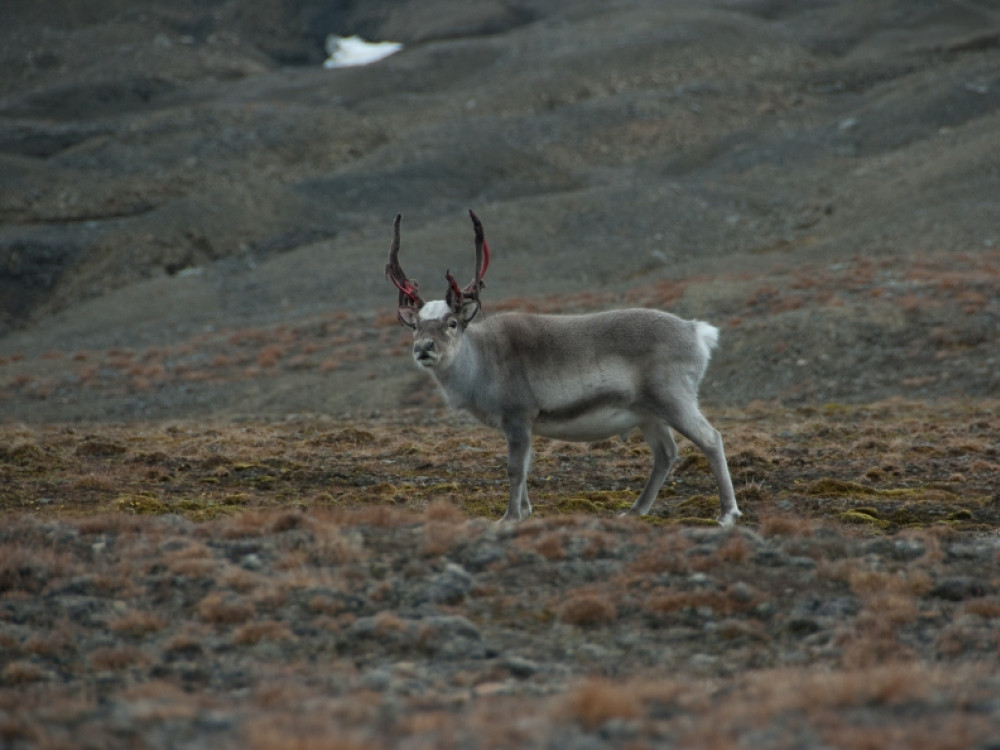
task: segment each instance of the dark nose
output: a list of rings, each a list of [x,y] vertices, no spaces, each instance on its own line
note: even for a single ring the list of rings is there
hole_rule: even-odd
[[[420,357],[431,352],[435,349],[434,341],[430,339],[414,342],[414,356]]]

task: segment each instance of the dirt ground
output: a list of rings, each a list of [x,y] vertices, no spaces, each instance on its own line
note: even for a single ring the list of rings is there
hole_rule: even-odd
[[[249,2],[75,2],[69,6],[10,0],[0,35],[0,747],[562,748],[665,747],[996,748],[1000,730],[1000,546],[1000,13],[991,2],[557,1]],[[706,464],[690,445],[648,519],[619,520],[648,476],[650,452],[638,438],[583,445],[537,440],[530,488],[537,516],[518,526],[495,526],[507,498],[502,438],[445,409],[425,374],[415,371],[383,269],[394,214],[404,213],[402,262],[431,298],[446,269],[472,276],[471,206],[483,220],[493,253],[484,311],[579,312],[639,304],[713,322],[723,333],[702,390],[702,408],[722,433],[744,518],[735,530],[717,528],[718,497]],[[363,69],[323,69],[327,34],[403,42],[403,52]]]

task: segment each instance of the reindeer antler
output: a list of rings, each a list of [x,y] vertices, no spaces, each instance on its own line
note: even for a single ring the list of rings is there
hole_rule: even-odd
[[[488,245],[485,240],[483,227],[481,221],[470,208],[469,213],[475,230],[476,270],[475,278],[464,290],[460,290],[456,281],[449,271],[446,272],[446,278],[449,284],[449,290],[447,296],[447,302],[456,312],[460,312],[467,301],[475,302],[476,308],[466,317],[467,321],[472,319],[481,307],[480,292],[485,285],[482,279],[489,265],[490,259],[490,253]]]
[[[398,260],[398,255],[400,247],[400,225],[403,214],[397,214],[394,221],[393,239],[389,254],[389,259],[385,269],[385,275],[396,287],[399,291],[397,316],[401,323],[412,328],[415,324],[406,315],[406,311],[418,311],[425,304],[419,294],[417,281],[407,278]]]

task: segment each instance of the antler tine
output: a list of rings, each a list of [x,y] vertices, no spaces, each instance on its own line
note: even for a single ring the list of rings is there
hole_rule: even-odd
[[[393,229],[393,239],[390,251],[390,264],[394,264],[398,267],[398,254],[400,247],[400,228],[402,217],[402,213],[397,213],[394,220]]]
[[[390,248],[388,261],[385,267],[385,277],[392,282],[398,287],[397,276],[406,279],[398,260],[398,255],[400,247],[400,225],[403,214],[397,214],[394,221],[393,232],[393,240]]]
[[[475,232],[476,266],[476,273],[472,282],[461,290],[449,270],[445,274],[449,287],[446,300],[454,311],[461,311],[467,302],[475,303],[470,312],[463,313],[468,321],[476,315],[481,307],[480,292],[484,285],[482,278],[488,268],[490,255],[488,246],[485,241],[482,224],[474,212],[470,209],[469,213],[472,220]]]
[[[394,221],[393,234],[393,239],[390,249],[388,261],[385,268],[385,275],[396,287],[399,291],[398,302],[400,308],[407,307],[418,309],[422,307],[424,303],[419,294],[418,283],[414,280],[408,279],[399,262],[398,257],[400,246],[400,226],[403,214],[397,214]],[[400,320],[405,323],[401,315]]]
[[[476,262],[476,276],[474,282],[467,287],[466,292],[471,292],[478,296],[479,291],[484,285],[482,278],[485,274],[490,262],[490,254],[488,245],[485,240],[484,231],[481,221],[470,208],[469,213],[474,226],[475,236]]]
[[[464,292],[460,290],[457,282],[453,275],[451,274],[450,269],[446,271],[445,277],[449,286],[448,298],[449,304],[461,306],[461,302],[468,294],[468,289]]]

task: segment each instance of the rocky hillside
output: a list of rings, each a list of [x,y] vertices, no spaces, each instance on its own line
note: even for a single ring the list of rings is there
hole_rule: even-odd
[[[0,84],[0,415],[21,420],[221,413],[362,412],[395,408],[425,385],[406,365],[405,338],[388,327],[393,297],[381,274],[393,214],[403,211],[406,266],[430,291],[448,269],[470,269],[471,233],[463,211],[475,206],[495,250],[486,310],[523,306],[561,310],[643,303],[710,320],[724,328],[723,343],[705,391],[709,402],[745,403],[753,399],[857,400],[902,393],[911,397],[995,394],[1000,156],[1000,17],[990,2],[800,2],[416,2],[79,2],[57,14],[38,3],[15,0],[5,5]],[[401,41],[403,51],[370,67],[324,70],[327,34]],[[282,347],[286,357],[251,352],[233,373],[233,338]],[[322,358],[291,346],[288,330],[322,348]]]

